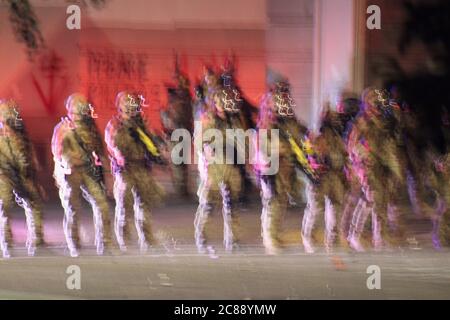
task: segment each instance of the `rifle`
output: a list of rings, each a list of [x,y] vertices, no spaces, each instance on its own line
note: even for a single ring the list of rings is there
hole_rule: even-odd
[[[8,172],[7,177],[13,187],[13,191],[16,198],[16,201],[19,205],[19,199],[24,198],[29,199],[31,195],[30,193],[24,186],[23,180],[19,168],[6,159],[1,159],[0,164],[0,171]],[[10,144],[8,139],[7,143],[8,147],[13,158],[13,163],[17,162]],[[1,158],[7,158],[6,156]]]
[[[0,170],[8,172],[10,174],[7,174],[8,178],[7,178],[10,182],[12,186],[14,195],[15,195],[16,201],[19,204],[20,199],[24,198],[26,199],[30,199],[31,195],[29,191],[25,188],[22,177],[20,173],[18,168],[9,164],[2,162],[2,166],[0,166]]]
[[[101,165],[97,165],[96,160],[97,160],[94,156],[94,154],[95,150],[91,152],[88,151],[84,143],[76,132],[77,131],[73,130],[74,136],[77,143],[80,147],[84,153],[84,160],[87,165],[88,165],[90,174],[92,178],[104,188],[105,188],[104,183],[104,175],[103,166]]]
[[[163,158],[158,148],[149,135],[142,129],[138,126],[137,129],[130,128],[130,133],[134,140],[144,145],[146,152],[145,157],[147,161],[148,166],[151,167],[151,163],[156,163],[160,165],[165,165],[166,162]]]
[[[284,132],[284,130],[280,130],[285,137],[288,141],[292,152],[295,156],[296,162],[295,162],[299,169],[302,170],[309,180],[314,184],[319,184],[320,180],[319,172],[312,166],[310,162],[309,157],[313,157],[314,153],[310,144],[306,141],[302,141],[300,147],[292,136],[289,131]]]

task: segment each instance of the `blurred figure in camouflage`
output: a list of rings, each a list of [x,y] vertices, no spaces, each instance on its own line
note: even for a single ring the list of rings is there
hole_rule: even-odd
[[[159,141],[156,136],[152,135],[147,128],[145,121],[142,115],[142,109],[143,97],[136,94],[124,91],[119,93],[116,98],[117,115],[110,120],[105,130],[105,138],[110,156],[112,170],[114,178],[114,196],[116,203],[114,228],[117,241],[122,251],[126,251],[125,237],[128,237],[131,218],[127,211],[134,211],[134,223],[137,231],[139,248],[143,253],[153,241],[150,210],[152,205],[161,199],[163,192],[153,178],[151,168],[154,163],[163,163],[162,156],[158,145]]]
[[[433,202],[431,219],[433,227],[432,230],[432,237],[433,245],[436,249],[440,249],[444,246],[450,246],[450,215],[449,211],[450,195],[450,173],[450,157],[448,152],[443,154],[434,148],[429,148],[425,156],[427,165],[422,168],[423,177],[425,184],[429,189],[428,195]]]
[[[314,157],[310,157],[309,161],[316,174],[316,181],[309,180],[307,184],[306,191],[307,204],[305,209],[302,226],[302,240],[306,253],[313,253],[314,249],[312,243],[312,234],[315,223],[318,216],[324,214],[325,229],[324,242],[327,252],[331,251],[337,236],[337,220],[341,215],[347,188],[347,180],[345,174],[345,170],[347,155],[345,145],[342,138],[343,129],[344,124],[339,113],[328,108],[322,117],[322,122],[319,134],[312,139],[312,148],[314,151]]]
[[[97,117],[92,106],[87,100],[85,96],[79,93],[74,93],[66,101],[67,117],[62,118],[61,122],[55,127],[52,140],[52,151],[55,163],[54,177],[58,188],[61,201],[65,213],[63,223],[64,233],[69,251],[72,257],[78,256],[79,241],[77,211],[81,209],[79,201],[81,196],[91,205],[94,217],[95,239],[97,254],[102,255],[105,249],[110,243],[110,232],[109,209],[104,183],[103,166],[104,150],[101,137],[94,120]]]
[[[43,244],[41,201],[41,192],[36,183],[36,171],[38,164],[36,156],[31,142],[28,136],[18,110],[18,106],[14,100],[0,101],[0,248],[3,253],[3,257],[10,258],[8,243],[11,239],[11,232],[7,212],[14,202],[24,209],[26,218],[27,230],[26,246],[28,251],[28,255],[32,256],[35,254],[36,246]]]
[[[234,99],[239,100],[240,112],[239,114],[244,130],[255,129],[258,112],[258,108],[252,105],[244,96],[237,82],[236,75],[236,57],[233,55],[225,60],[224,64],[221,68],[220,81],[221,85],[229,91],[229,96],[234,96]],[[242,207],[245,207],[249,202],[251,194],[253,194],[255,190],[249,170],[246,170],[246,165],[240,165],[241,174],[243,178],[242,183],[242,188],[239,200]]]
[[[345,174],[347,187],[342,214],[339,220],[339,227],[340,245],[349,245],[347,240],[353,213],[356,207],[361,204],[362,191],[359,182],[358,177],[353,174],[352,165],[348,157],[347,150],[345,150],[347,156],[345,166],[343,170]],[[345,94],[343,94],[338,101],[336,109],[340,117],[342,124],[341,128],[345,131],[342,132],[342,140],[346,149],[348,141],[348,136],[352,129],[355,119],[359,113],[361,104],[360,100],[355,98],[349,97],[344,98]]]
[[[202,114],[206,111],[207,107],[206,103],[206,99],[203,86],[200,84],[194,88],[195,96],[193,102],[193,117],[194,121],[197,121],[201,119]]]
[[[260,108],[260,114],[258,122],[258,129],[259,133],[264,129],[270,133],[267,144],[272,147],[271,152],[277,152],[279,156],[279,171],[274,175],[265,173],[266,168],[259,163],[255,167],[261,188],[262,212],[261,219],[263,243],[268,254],[277,254],[283,243],[280,238],[282,219],[289,201],[304,190],[304,185],[297,171],[298,168],[308,175],[313,174],[308,165],[306,153],[310,150],[305,143],[308,129],[296,119],[293,109],[295,105],[290,93],[290,85],[285,81],[278,81],[263,98]],[[279,130],[279,145],[274,143],[271,130]],[[264,146],[259,145],[259,154],[264,153]],[[277,145],[278,149],[272,149]]]
[[[194,221],[195,231],[195,241],[199,252],[213,251],[212,247],[206,247],[205,224],[215,205],[222,204],[222,211],[224,222],[224,244],[226,251],[231,251],[237,248],[237,213],[236,207],[242,187],[242,173],[236,160],[237,156],[244,157],[245,147],[234,139],[228,139],[226,129],[245,129],[240,112],[241,102],[228,87],[222,87],[215,82],[211,82],[207,88],[206,107],[200,118],[201,126],[196,128],[195,139],[202,142],[195,147],[199,159],[198,163],[200,182],[197,194],[199,199],[199,204]],[[210,128],[223,137],[223,144],[219,146],[203,141],[203,133],[207,132]],[[233,150],[232,154],[226,153],[227,145]],[[212,141],[217,142],[216,138]]]
[[[365,251],[360,241],[368,216],[371,215],[372,225],[372,244],[377,251],[382,248],[398,226],[398,215],[396,206],[399,187],[404,183],[405,174],[402,158],[395,134],[392,130],[392,110],[387,103],[387,95],[384,90],[369,88],[363,94],[363,110],[357,118],[349,135],[347,148],[354,173],[357,178],[363,193],[360,204],[354,211],[348,237],[349,244],[355,251]]]
[[[243,95],[242,91],[237,82],[236,73],[236,57],[233,55],[232,57],[228,57],[225,61],[223,66],[221,67],[222,71],[220,78],[221,83],[223,87],[231,88],[231,92],[236,95],[240,101],[241,115],[242,120],[246,128],[256,128],[256,124],[258,113],[258,108],[250,103]]]
[[[173,131],[177,129],[186,129],[192,136],[193,130],[193,117],[192,98],[190,92],[188,77],[182,73],[179,68],[178,60],[176,59],[174,79],[176,83],[176,87],[170,87],[167,89],[168,93],[168,105],[166,110],[163,115],[163,122],[166,134],[171,137]],[[189,168],[187,164],[176,164],[172,163],[172,173],[175,189],[178,195],[186,197],[189,195]],[[172,149],[179,141],[174,142],[170,138]]]
[[[432,230],[432,239],[433,245],[436,249],[440,249],[444,246],[450,246],[450,151],[450,120],[448,110],[443,109],[440,128],[438,127],[434,128],[434,137],[428,137],[431,141],[427,141],[424,153],[424,160],[421,169],[421,180],[424,185],[423,197],[425,200],[423,203],[424,207],[428,207],[428,212],[431,212]]]
[[[212,67],[205,66],[203,72],[204,70],[204,75],[202,81],[196,89],[196,93],[197,99],[199,103],[196,106],[194,120],[197,121],[201,120],[204,113],[210,112],[214,111],[214,105],[213,98],[215,94],[220,88],[220,77],[216,73]],[[208,109],[212,106],[212,110]]]
[[[423,132],[419,129],[419,124],[417,112],[410,107],[401,97],[401,94],[396,86],[391,86],[390,92],[391,94],[390,104],[392,107],[392,113],[395,119],[395,132],[398,145],[401,150],[401,154],[404,158],[406,177],[406,189],[411,207],[415,215],[418,217],[422,215],[422,203],[421,194],[424,186],[421,179],[422,166],[426,165],[422,156],[419,145],[425,143],[423,140],[424,136]]]

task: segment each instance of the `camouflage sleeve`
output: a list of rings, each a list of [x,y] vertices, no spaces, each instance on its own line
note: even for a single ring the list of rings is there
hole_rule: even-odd
[[[21,144],[23,142],[19,140],[14,140],[12,141],[11,142],[11,149],[13,160],[14,162],[15,160],[15,167],[19,170],[19,174],[22,176],[26,176],[30,167],[31,163],[30,163],[28,155],[26,154],[27,152]]]
[[[62,128],[60,127],[64,124],[61,122],[55,126],[51,142],[51,148],[54,159],[59,160],[61,160],[62,154],[62,141],[61,132]]]
[[[333,140],[332,142],[329,137],[325,134],[323,133],[312,139],[312,147],[316,156],[321,163],[325,163],[327,158],[331,152]]]
[[[98,156],[99,155],[100,157],[104,157],[105,151],[103,143],[103,140],[99,130],[98,130],[97,126],[95,126],[92,131],[94,144],[94,150]]]
[[[347,145],[346,147],[350,162],[355,162],[357,159],[358,150],[358,146],[361,134],[362,127],[361,120],[357,119],[351,129],[351,130],[348,135]]]
[[[112,121],[109,121],[105,129],[105,140],[108,152],[114,159],[123,158],[123,156],[118,146],[117,146],[115,137],[116,135],[116,129],[114,126]]]
[[[65,132],[61,135],[61,156],[63,160],[69,164],[73,164],[74,157],[79,158],[77,157],[83,156],[74,150],[74,149],[72,140],[67,131],[63,131]]]
[[[195,128],[194,133],[194,140],[197,142],[195,146],[196,150],[197,153],[200,154],[204,152],[204,146],[205,142],[203,140],[206,131],[210,129],[216,129],[215,126],[215,122],[212,116],[208,114],[203,114],[200,120],[200,125]]]
[[[399,149],[396,142],[394,138],[390,138],[383,144],[384,152],[384,157],[382,157],[382,161],[384,161],[384,164],[388,167],[398,180],[403,180],[403,168],[404,164],[402,164],[400,160]]]

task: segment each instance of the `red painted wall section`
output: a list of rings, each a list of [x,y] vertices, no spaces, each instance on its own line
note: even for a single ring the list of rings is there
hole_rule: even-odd
[[[9,20],[8,11],[4,5],[0,5],[0,98],[15,98],[19,102],[23,117],[46,171],[41,173],[43,181],[51,183],[51,173],[53,166],[50,149],[50,141],[54,126],[65,113],[64,99],[72,93],[78,91],[86,93],[95,105],[98,116],[98,125],[101,131],[115,111],[114,100],[118,91],[129,89],[141,90],[151,105],[145,112],[152,128],[161,129],[159,113],[166,103],[166,84],[171,82],[174,69],[174,51],[179,54],[183,71],[189,74],[192,86],[201,78],[204,64],[214,64],[219,68],[229,53],[234,52],[238,63],[238,80],[246,96],[256,105],[265,90],[265,32],[263,28],[253,28],[252,24],[238,23],[233,27],[233,20],[206,29],[204,24],[196,26],[194,16],[200,14],[190,12],[191,19],[181,27],[152,28],[152,23],[137,27],[116,19],[108,19],[108,11],[96,13],[103,15],[100,25],[82,9],[82,30],[70,30],[66,28],[66,5],[53,0],[47,3],[58,3],[58,6],[47,6],[35,7],[46,46],[32,61],[27,58],[24,45],[16,41]],[[183,12],[177,12],[177,16],[183,16]],[[110,14],[117,15],[117,9]]]

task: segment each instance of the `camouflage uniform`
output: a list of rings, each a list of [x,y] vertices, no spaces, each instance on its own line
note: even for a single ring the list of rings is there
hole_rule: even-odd
[[[372,223],[373,244],[376,249],[380,249],[384,245],[382,234],[387,238],[398,224],[393,219],[397,218],[395,203],[399,188],[404,181],[405,175],[403,171],[402,159],[396,138],[390,123],[391,117],[381,104],[379,90],[370,89],[365,91],[365,110],[357,118],[350,134],[347,148],[354,172],[358,179],[363,192],[363,203],[355,210],[349,233],[349,242],[352,248],[358,251],[363,251],[360,239],[367,218],[371,213]]]
[[[290,199],[296,194],[304,190],[304,186],[297,173],[297,164],[296,157],[293,151],[291,143],[295,143],[299,146],[302,146],[302,140],[306,135],[307,131],[306,127],[300,124],[295,117],[292,107],[295,106],[289,94],[289,88],[287,84],[282,83],[278,83],[276,88],[264,97],[260,109],[260,118],[258,122],[258,130],[264,129],[268,130],[268,145],[273,147],[275,145],[270,132],[271,129],[279,130],[279,150],[271,150],[271,152],[277,152],[279,156],[279,169],[277,173],[268,175],[264,174],[264,168],[259,168],[259,163],[256,169],[260,184],[261,190],[262,209],[261,222],[263,243],[268,254],[275,254],[281,246],[280,236],[282,219]]]
[[[41,206],[42,202],[40,193],[35,181],[36,177],[36,158],[31,143],[23,126],[22,120],[19,115],[15,101],[2,101],[0,104],[0,119],[1,123],[0,134],[0,248],[3,252],[4,257],[9,257],[8,243],[11,239],[11,232],[9,222],[6,213],[14,202],[24,209],[26,217],[27,229],[27,235],[26,246],[28,251],[28,255],[32,256],[35,254],[36,246],[43,243]]]
[[[420,152],[418,147],[421,143],[422,135],[418,127],[419,124],[417,114],[406,106],[403,107],[402,112],[401,124],[402,126],[402,136],[407,172],[406,171],[407,189],[408,195],[411,206],[416,216],[420,216],[423,212],[421,194],[423,189],[423,185],[421,177],[422,167],[425,165],[423,157],[420,156]]]
[[[419,179],[423,185],[422,197],[425,201],[421,202],[423,206],[431,207],[427,212],[432,212],[431,216],[432,224],[432,239],[434,247],[439,250],[443,246],[450,246],[450,151],[450,118],[445,108],[441,118],[441,128],[433,127],[433,134],[435,135],[432,140],[425,143],[426,147],[423,153],[424,154]]]
[[[327,251],[331,250],[336,238],[336,232],[337,220],[340,215],[342,209],[347,188],[348,188],[345,173],[346,160],[347,156],[345,146],[341,135],[342,131],[342,124],[338,113],[333,111],[328,111],[325,116],[319,135],[313,139],[313,148],[316,161],[320,168],[316,166],[316,171],[320,172],[318,183],[309,182],[306,189],[307,199],[307,205],[305,209],[302,226],[302,238],[305,251],[312,254],[314,250],[311,242],[312,238],[312,232],[318,215],[324,212],[325,230],[325,235],[324,240]]]
[[[347,190],[346,191],[342,213],[339,224],[339,231],[341,244],[346,245],[353,213],[356,207],[360,205],[362,193],[357,176],[355,176],[348,158],[347,150],[344,151],[347,157],[345,161],[346,162],[343,171],[345,173]],[[356,116],[358,115],[361,103],[358,99],[348,98],[341,101],[337,104],[337,109],[340,115],[343,132],[342,133],[342,140],[346,149],[348,139],[348,135],[352,128]]]
[[[66,107],[68,111],[68,117],[63,118],[59,124],[55,127],[52,140],[52,150],[55,163],[54,177],[59,190],[59,194],[64,211],[63,227],[66,240],[71,256],[78,256],[79,239],[78,234],[78,224],[76,212],[80,207],[79,200],[81,196],[91,205],[94,217],[95,237],[95,244],[99,255],[103,254],[105,246],[110,244],[109,206],[104,186],[102,166],[103,149],[102,140],[94,121],[93,108],[81,94],[73,94],[67,99]]]
[[[224,66],[222,68],[223,72],[220,77],[223,87],[227,88],[229,93],[227,97],[228,99],[232,97],[237,100],[239,100],[239,107],[240,111],[239,116],[244,130],[252,129],[252,130],[256,129],[256,124],[255,117],[258,113],[258,108],[252,105],[242,94],[242,92],[236,81],[235,74],[235,68],[233,60],[226,59]],[[255,191],[252,178],[248,169],[247,171],[244,165],[240,165],[241,174],[243,178],[242,181],[241,194],[239,198],[240,205],[244,205],[248,203],[250,199],[250,195]]]
[[[192,135],[193,129],[193,121],[192,100],[189,89],[189,80],[180,74],[177,75],[178,84],[176,88],[168,88],[168,106],[166,114],[167,119],[165,127],[169,137],[175,129],[187,129]],[[188,196],[189,192],[188,187],[189,183],[189,168],[187,164],[172,164],[172,172],[175,188],[178,194],[182,196]],[[171,142],[172,148],[179,142]]]
[[[450,161],[450,157],[449,153],[443,154],[432,148],[429,148],[425,155],[426,165],[422,167],[422,179],[431,192],[430,198],[434,200],[432,210],[433,214],[431,217],[433,226],[432,233],[432,240],[435,248],[440,249],[442,245],[449,246],[450,244]]]
[[[126,213],[131,209],[134,213],[134,221],[138,236],[138,243],[141,251],[145,251],[153,240],[150,210],[152,205],[161,199],[163,192],[152,177],[151,166],[153,162],[161,161],[158,149],[150,150],[152,148],[157,148],[154,137],[148,132],[145,122],[141,115],[141,101],[137,95],[126,92],[122,92],[117,95],[116,103],[119,114],[109,121],[105,130],[105,138],[110,156],[112,170],[114,178],[114,196],[116,203],[114,228],[117,241],[122,251],[126,251],[125,237],[129,235],[130,216]]]
[[[234,159],[227,159],[225,152],[225,145],[221,146],[219,150],[217,150],[208,144],[203,142],[196,146],[199,159],[198,166],[199,170],[200,182],[197,194],[199,199],[199,204],[194,221],[196,245],[200,253],[205,252],[206,239],[205,234],[205,224],[215,205],[221,203],[224,222],[224,246],[227,251],[231,251],[236,248],[237,242],[237,219],[236,204],[239,198],[242,186],[242,174],[240,168],[235,162],[237,153],[243,152],[242,145],[240,148],[234,140]],[[226,91],[223,87],[222,89],[211,90],[207,100],[209,105],[201,117],[201,128],[195,128],[202,131],[195,131],[196,140],[202,141],[200,135],[210,129],[218,130],[224,138],[223,142],[232,143],[225,139],[227,129],[244,129],[240,115],[239,106],[239,101],[233,101],[235,108],[227,108],[230,106],[224,101],[227,98]],[[213,157],[221,157],[220,153],[222,153],[224,161],[213,161]]]
[[[441,171],[444,176],[444,180],[443,189],[442,193],[446,200],[447,210],[442,214],[442,218],[440,232],[440,240],[448,246],[450,246],[450,175],[450,115],[448,109],[444,115],[444,124],[443,128],[446,145],[446,153],[445,158],[440,158],[443,160],[442,165],[442,171]]]

